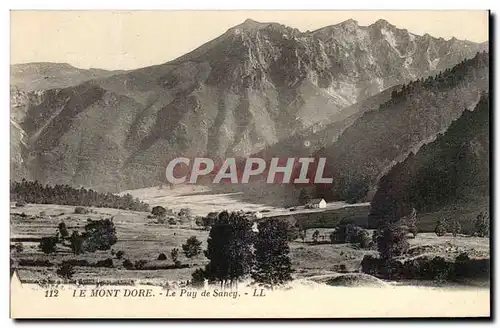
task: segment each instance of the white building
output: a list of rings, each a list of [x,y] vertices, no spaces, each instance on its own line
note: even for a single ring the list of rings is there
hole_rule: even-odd
[[[316,199],[313,199],[304,207],[309,208],[326,208],[326,202],[324,199],[320,198]]]

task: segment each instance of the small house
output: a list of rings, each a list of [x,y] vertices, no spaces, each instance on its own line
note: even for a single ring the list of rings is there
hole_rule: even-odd
[[[318,199],[313,199],[307,203],[305,207],[308,208],[312,209],[319,208],[326,208],[326,202],[325,200],[321,198],[316,198]]]

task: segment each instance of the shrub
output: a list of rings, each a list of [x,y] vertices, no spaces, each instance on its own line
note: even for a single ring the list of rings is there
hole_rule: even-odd
[[[204,286],[205,276],[205,272],[203,269],[199,268],[192,273],[191,285],[198,288]]]
[[[16,202],[15,206],[18,207],[25,207],[27,204],[24,200],[20,200]]]
[[[170,219],[169,217],[168,223],[171,225],[176,225],[177,223],[175,219],[171,217]]]
[[[55,252],[56,248],[56,245],[58,241],[57,237],[42,237],[40,242],[39,247],[42,251],[43,253],[48,254]]]
[[[445,235],[447,231],[446,220],[441,218],[441,220],[440,218],[436,224],[435,230],[434,230],[437,236],[443,236]]]
[[[179,250],[178,248],[174,248],[173,250],[172,248],[171,255],[172,259],[175,265],[176,266],[180,266],[181,262],[178,260],[179,254]]]
[[[123,267],[126,269],[131,270],[135,268],[134,264],[130,261],[130,260],[126,259],[123,262]]]
[[[198,226],[202,227],[204,226],[203,221],[203,217],[199,216],[198,215],[195,219],[195,224]]]
[[[62,239],[67,239],[65,238],[69,237],[69,233],[66,226],[64,222],[60,222],[58,226],[58,230],[60,235]]]
[[[75,272],[72,264],[65,261],[64,260],[56,271],[56,274],[66,280],[67,280],[71,279]]]
[[[151,214],[153,214],[155,216],[165,216],[167,211],[166,210],[164,207],[160,206],[156,206],[152,208]]]
[[[92,266],[87,260],[83,259],[72,259],[63,261],[69,264],[74,267],[77,266],[85,267]]]
[[[315,230],[312,236],[313,242],[316,243],[318,242],[318,240],[320,232],[317,230]]]
[[[24,247],[22,243],[18,242],[16,243],[15,243],[14,247],[17,253],[22,253],[24,251]]]
[[[155,223],[158,224],[165,224],[166,222],[166,218],[161,216],[157,216],[156,219]]]
[[[120,250],[118,251],[117,251],[115,255],[117,259],[122,259],[125,253],[121,250]]]
[[[147,261],[145,260],[138,260],[137,262],[136,260],[133,266],[135,269],[140,270],[144,269],[147,263]]]
[[[167,260],[167,256],[163,253],[160,253],[158,257],[157,256],[157,260],[162,261]]]
[[[371,255],[365,255],[362,260],[361,263],[361,269],[363,273],[372,274],[372,275],[377,274],[380,272],[380,268],[382,264],[382,261],[378,258]]]
[[[97,261],[94,266],[97,267],[102,267],[113,268],[114,266],[113,260],[110,258],[108,258],[104,260]]]
[[[459,277],[466,277],[470,276],[469,269],[470,258],[467,253],[463,252],[462,252],[455,258],[455,262],[454,267],[455,275]]]
[[[190,217],[192,214],[191,210],[188,208],[181,208],[178,214],[178,216],[181,216]]]
[[[453,268],[451,263],[447,262],[443,257],[436,256],[438,257],[433,258],[431,262],[430,263],[430,270],[432,273],[432,278],[438,281],[446,281],[450,276],[453,272]]]
[[[54,265],[48,260],[28,259],[19,259],[19,263],[18,261],[19,266],[25,266],[44,267],[51,267]]]
[[[372,245],[370,236],[368,231],[363,229],[362,228],[357,237],[358,239],[359,244],[361,248],[366,249],[370,248],[371,246]]]
[[[75,206],[74,213],[77,214],[88,214],[89,212],[87,208],[79,206],[77,206],[76,208]]]
[[[198,240],[196,236],[192,236],[187,239],[185,244],[181,245],[184,253],[187,258],[190,258],[198,255],[201,251],[201,246],[202,242]]]

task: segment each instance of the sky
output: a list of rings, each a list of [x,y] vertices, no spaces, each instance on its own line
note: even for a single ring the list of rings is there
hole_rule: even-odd
[[[34,62],[64,62],[80,68],[132,69],[164,63],[174,59],[221,35],[230,28],[243,22],[248,18],[261,22],[276,22],[305,31],[339,23],[348,19],[353,19],[363,26],[369,25],[379,19],[384,19],[399,28],[404,28],[415,34],[421,35],[428,33],[433,36],[448,39],[452,37],[477,42],[488,41],[488,11],[482,11],[11,11],[11,64]]]

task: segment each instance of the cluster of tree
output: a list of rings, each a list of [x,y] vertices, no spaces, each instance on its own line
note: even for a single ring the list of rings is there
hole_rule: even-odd
[[[336,228],[330,235],[331,244],[344,243],[358,244],[362,248],[370,248],[372,245],[372,240],[370,239],[370,235],[368,231],[360,227],[353,224],[351,220],[345,219],[340,222]]]
[[[393,261],[388,263],[379,258],[370,255],[366,255],[361,262],[362,272],[377,275],[390,271],[393,278],[402,279],[425,279],[439,281],[456,280],[461,278],[470,277],[476,278],[489,276],[490,267],[488,259],[471,259],[467,253],[461,253],[452,261],[439,256],[432,257],[422,256],[403,261]],[[387,265],[390,266],[388,270]]]
[[[430,76],[426,78],[421,78],[404,85],[399,88],[392,91],[390,100],[379,107],[382,108],[388,107],[410,95],[418,93],[422,89],[437,90],[441,91],[445,89],[451,88],[463,81],[463,77],[470,74],[474,74],[474,69],[486,67],[489,65],[489,54],[486,52],[478,52],[474,58],[469,59],[465,59],[461,62],[453,67],[441,72],[434,76]]]
[[[454,220],[450,223],[444,218],[440,218],[437,222],[434,230],[437,236],[444,236],[447,232],[451,232],[455,238],[461,231],[462,233],[462,228],[458,220]],[[485,237],[489,236],[489,218],[487,214],[483,212],[478,214],[474,223],[474,230],[469,234],[474,235],[481,237]]]
[[[337,180],[337,184],[335,188],[337,195],[348,203],[353,204],[358,202],[363,201],[366,195],[369,190],[370,182],[368,178],[363,176],[357,175],[351,175],[347,176],[344,176]]]
[[[10,188],[11,201],[41,204],[57,204],[64,205],[87,206],[114,208],[139,211],[149,211],[149,205],[134,198],[129,194],[121,196],[110,193],[102,193],[89,189],[82,188],[76,189],[68,185],[61,185],[57,184],[53,186],[47,185],[43,185],[37,181],[28,181],[24,179],[21,182],[11,181]]]
[[[90,218],[84,228],[85,232],[81,233],[75,230],[70,236],[66,225],[63,221],[58,225],[58,229],[55,236],[42,237],[39,246],[42,252],[49,254],[56,251],[56,245],[68,246],[74,254],[81,254],[87,252],[94,252],[98,250],[108,250],[117,242],[116,231],[112,219],[108,219],[92,220]]]
[[[207,242],[207,248],[204,254],[210,261],[204,269],[197,269],[192,276],[192,285],[201,285],[206,278],[211,283],[218,282],[222,285],[231,284],[246,276],[251,275],[256,282],[269,286],[277,285],[290,280],[292,271],[288,244],[288,223],[280,220],[272,219],[261,222],[258,226],[258,232],[253,232],[251,223],[242,213],[222,211],[214,221]]]
[[[393,222],[400,218],[407,207],[414,207],[421,212],[433,212],[449,204],[459,202],[476,202],[478,197],[489,197],[489,102],[487,94],[483,94],[480,99],[474,111],[465,110],[460,118],[454,121],[443,135],[439,135],[435,141],[421,147],[417,154],[411,154],[402,162],[397,164],[384,176],[379,180],[379,187],[372,200],[371,207],[371,216],[376,220]]]

